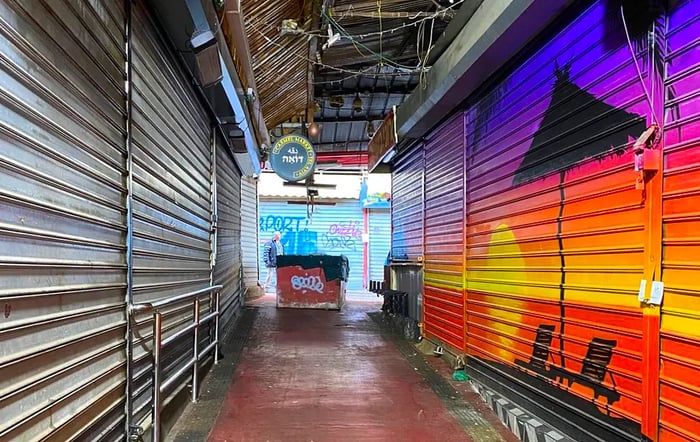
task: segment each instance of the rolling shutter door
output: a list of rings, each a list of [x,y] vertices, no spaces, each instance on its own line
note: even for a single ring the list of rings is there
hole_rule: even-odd
[[[125,192],[123,177],[125,172],[124,7],[121,1],[90,2],[77,0],[69,2],[26,2],[0,1],[0,209],[0,242],[4,246],[0,262],[0,300],[5,315],[0,323],[1,354],[0,359],[0,440],[123,440],[126,368],[125,347]]]
[[[641,191],[635,189],[631,143],[646,129],[649,110],[622,26],[619,7],[610,7],[610,2],[598,1],[577,13],[574,19],[508,74],[506,78],[468,109],[467,139],[468,155],[467,299],[469,364],[474,377],[492,386],[559,427],[576,440],[640,440],[642,407],[642,316],[637,294],[644,270],[646,213]],[[643,58],[646,51],[637,47],[638,57]]]
[[[390,250],[391,242],[391,214],[390,210],[374,209],[369,209],[369,279],[372,281],[384,281],[384,266]]]
[[[217,240],[217,257],[214,272],[214,284],[222,284],[223,288],[220,293],[220,307],[221,311],[220,328],[223,337],[230,332],[234,321],[238,316],[242,307],[241,284],[241,174],[227,148],[220,145],[217,151],[217,203],[218,223],[216,236]]]
[[[241,181],[241,248],[243,271],[243,276],[244,288],[257,286],[258,278],[258,201],[257,180],[249,177],[244,177]]]
[[[423,194],[424,172],[423,145],[416,145],[397,160],[392,169],[392,235],[391,258],[395,260],[416,260],[423,257],[423,213],[424,209]]]
[[[464,254],[464,116],[460,114],[431,134],[425,143],[425,236],[423,309],[424,331],[426,336],[444,344],[448,344],[461,353],[464,349],[464,296],[463,281],[465,269]]]
[[[133,95],[134,228],[133,251],[134,273],[134,303],[150,302],[208,287],[210,283],[211,181],[211,152],[210,129],[206,116],[186,77],[178,68],[173,54],[156,30],[156,26],[142,2],[136,2],[133,11]],[[152,364],[150,355],[152,320],[150,313],[136,317],[133,346],[133,424],[150,428],[151,375]],[[171,334],[174,327],[191,320],[192,306],[188,303],[172,307],[164,312],[163,327],[165,339]],[[191,344],[190,339],[184,339],[166,351],[163,377],[167,377],[183,363]],[[163,395],[165,405],[189,381],[186,377]]]
[[[700,367],[700,285],[698,281],[700,246],[700,213],[698,202],[700,190],[700,40],[697,29],[700,25],[700,2],[684,1],[670,14],[667,31],[667,58],[665,144],[665,162],[663,208],[664,242],[663,263],[663,280],[665,284],[665,293],[661,315],[661,356],[659,428],[661,441],[700,441],[700,391],[697,380]]]
[[[307,204],[288,204],[284,202],[275,202],[261,201],[260,206],[260,259],[261,277],[264,281],[266,269],[263,260],[264,243],[270,240],[274,231],[280,231],[285,254],[307,254],[316,253],[334,255],[345,255],[349,262],[349,280],[347,286],[347,290],[362,290],[363,270],[363,245],[362,241],[363,223],[362,210],[357,200],[337,202],[332,205],[317,205],[311,218],[307,217]]]

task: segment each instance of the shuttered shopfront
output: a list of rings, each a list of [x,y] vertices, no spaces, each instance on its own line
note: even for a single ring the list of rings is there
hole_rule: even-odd
[[[258,281],[258,264],[259,260],[258,253],[258,231],[256,222],[250,222],[258,220],[258,191],[257,180],[252,178],[244,177],[241,181],[241,220],[243,220],[241,226],[241,254],[243,270],[243,278],[244,288],[256,286]]]
[[[660,411],[660,441],[700,441],[700,389],[697,380],[700,369],[700,283],[697,276],[700,271],[700,212],[697,207],[700,184],[700,39],[697,29],[700,25],[700,6],[699,2],[683,1],[673,10],[667,20],[666,35],[665,128],[665,168],[663,178],[663,277],[665,292],[660,320]],[[652,316],[658,310],[647,313]]]
[[[314,253],[347,256],[350,268],[348,286],[348,290],[361,290],[363,277],[363,250],[362,234],[364,230],[362,208],[357,200],[339,201],[326,205],[315,205],[313,214],[309,218],[306,204],[289,204],[285,201],[269,201],[261,200],[259,207],[259,247],[261,280],[265,280],[267,272],[263,259],[264,244],[271,239],[275,230],[281,233],[285,254],[310,254]]]
[[[629,43],[624,31],[619,3],[597,1],[582,9],[544,44],[532,52],[487,93],[467,109],[467,302],[469,367],[474,377],[548,420],[578,440],[639,440],[642,434],[655,441],[660,419],[661,440],[698,440],[698,388],[692,387],[697,369],[697,337],[689,332],[699,315],[693,308],[694,282],[688,275],[693,269],[693,209],[687,198],[694,193],[694,150],[697,146],[696,105],[690,104],[697,95],[697,54],[690,56],[698,35],[689,30],[698,13],[692,2],[679,2],[669,16],[658,16],[656,26],[640,30],[631,26]],[[662,280],[661,271],[655,266],[661,252],[661,176],[650,172],[638,185],[632,144],[652,122],[662,119],[664,53],[668,44],[666,92],[667,123],[663,205],[665,239],[663,279],[668,287],[661,317],[661,363],[658,350],[659,334],[658,308],[638,301],[641,280]],[[648,45],[648,30],[653,30],[654,46]],[[625,11],[627,21],[641,13]],[[631,51],[640,63],[641,81]],[[642,81],[651,95],[646,98]]]
[[[149,302],[208,287],[210,283],[211,225],[211,138],[209,122],[186,77],[172,62],[174,56],[161,35],[156,32],[157,26],[142,3],[138,2],[133,7],[133,99],[134,223],[133,256],[134,274],[134,303]],[[133,337],[133,367],[132,392],[134,424],[147,429],[150,425],[151,381],[150,333],[153,321],[149,313],[138,317]],[[191,304],[172,308],[163,315],[164,339],[171,334],[174,327],[191,317]],[[175,358],[165,368],[165,376],[177,370],[184,361]],[[186,378],[164,394],[165,403],[185,385]],[[184,339],[173,346],[172,353],[183,352],[192,342]]]
[[[4,314],[0,327],[3,351],[0,357],[0,440],[65,440],[75,438],[114,440],[123,438],[126,370],[124,339],[126,331],[124,296],[126,284],[125,245],[125,175],[124,16],[123,2],[26,2],[0,1],[0,192],[0,241],[4,247],[0,263],[0,298]]]
[[[222,282],[222,326],[230,327],[240,308],[240,172],[222,145],[218,150],[218,179],[213,157],[210,121],[190,83],[142,1],[131,2],[132,93],[127,94],[126,4],[121,1],[0,2],[0,198],[2,202],[0,237],[6,252],[0,261],[4,315],[0,330],[3,342],[0,440],[126,440],[127,423],[148,430],[151,416],[152,326],[151,314],[138,314],[127,324],[127,309],[130,303],[150,302],[208,287],[212,283],[211,252],[220,251],[216,279]],[[163,373],[166,377],[186,363],[183,352],[192,348],[191,338],[183,338],[165,351]],[[191,304],[174,306],[164,310],[164,337],[172,335],[174,328],[192,320]],[[165,392],[164,405],[187,386],[187,376]],[[212,244],[212,216],[215,205],[219,208],[217,248]],[[213,333],[200,333],[203,343],[210,343]],[[217,200],[213,200],[215,181],[220,182]],[[127,288],[133,273],[133,291]]]
[[[216,239],[216,257],[214,269],[214,283],[223,285],[220,295],[221,310],[220,327],[222,336],[226,335],[232,330],[234,323],[241,311],[243,304],[241,232],[242,228],[241,196],[242,186],[241,174],[226,147],[220,143],[217,147],[216,164],[216,212],[217,216]],[[253,225],[255,218],[249,218],[244,221],[248,226]]]
[[[423,146],[419,143],[395,160],[392,170],[392,206],[391,210],[392,224],[392,233],[391,256],[392,260],[415,260],[422,259],[423,251],[424,204],[423,199],[424,169]]]
[[[391,214],[389,209],[369,209],[369,281],[384,281],[384,266],[390,250],[391,242]]]
[[[424,331],[425,336],[443,345],[447,344],[460,353],[464,351],[465,340],[464,299],[464,277],[465,259],[464,236],[464,119],[461,113],[430,134],[424,143],[425,171],[424,218],[425,228],[423,313]]]

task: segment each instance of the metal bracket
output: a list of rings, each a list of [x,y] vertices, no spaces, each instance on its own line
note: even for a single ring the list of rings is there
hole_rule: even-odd
[[[131,426],[129,429],[129,441],[136,442],[143,442],[144,429],[140,426]]]

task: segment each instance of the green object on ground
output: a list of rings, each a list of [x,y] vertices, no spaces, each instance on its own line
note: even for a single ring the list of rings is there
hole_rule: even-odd
[[[467,373],[463,370],[455,370],[452,376],[452,379],[458,381],[468,381],[469,377]]]

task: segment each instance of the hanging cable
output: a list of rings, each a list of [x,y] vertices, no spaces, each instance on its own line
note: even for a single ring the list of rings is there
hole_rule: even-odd
[[[621,4],[620,9],[621,17],[627,40],[628,45],[641,85],[642,85],[645,96],[650,107],[650,113],[654,123],[659,126],[654,110],[654,105],[653,100],[648,90],[645,82],[643,76],[642,72],[638,63],[636,55],[631,39],[628,29],[624,14],[624,9]],[[654,81],[650,74],[651,81]]]

